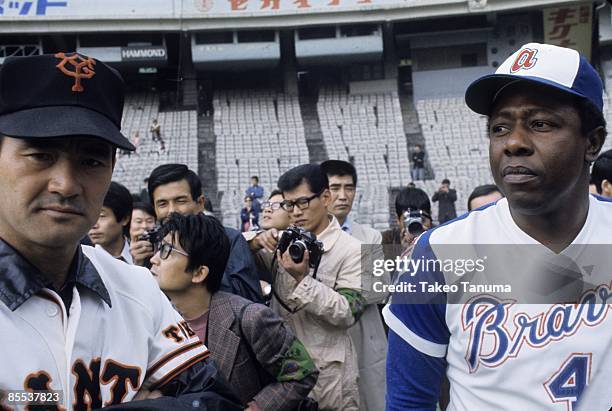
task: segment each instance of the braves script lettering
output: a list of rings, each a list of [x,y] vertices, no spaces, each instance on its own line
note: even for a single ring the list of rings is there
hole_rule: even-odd
[[[612,284],[599,286],[596,290],[590,290],[583,294],[579,304],[554,304],[546,311],[532,317],[522,312],[517,313],[510,319],[508,310],[514,305],[515,301],[504,301],[488,295],[475,297],[464,308],[462,316],[462,325],[464,330],[470,330],[470,338],[466,355],[466,359],[471,373],[475,372],[480,364],[493,368],[499,366],[508,359],[517,357],[525,341],[530,347],[541,348],[552,342],[559,341],[574,334],[583,326],[592,327],[603,322],[612,306]],[[494,350],[489,353],[483,353],[483,342],[486,335],[493,336],[496,342]],[[508,328],[513,323],[515,327],[515,332],[511,333]]]

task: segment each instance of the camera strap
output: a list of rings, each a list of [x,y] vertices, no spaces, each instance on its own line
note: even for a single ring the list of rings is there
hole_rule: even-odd
[[[281,306],[282,307],[287,311],[291,313],[295,313],[299,310],[294,310],[287,306],[286,304],[278,294],[276,291],[275,284],[276,275],[278,275],[279,264],[278,264],[276,256],[276,252],[275,252],[272,259],[272,263],[271,266],[273,270],[276,274],[273,276],[272,281],[273,279],[271,286],[273,296],[274,296]]]

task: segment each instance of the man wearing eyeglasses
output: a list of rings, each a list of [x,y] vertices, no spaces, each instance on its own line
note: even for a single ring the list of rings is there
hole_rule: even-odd
[[[240,398],[242,405],[251,411],[295,411],[315,384],[318,373],[311,358],[301,343],[282,320],[268,307],[220,290],[224,270],[230,254],[230,242],[221,223],[212,217],[201,214],[185,216],[173,212],[161,227],[162,242],[160,249],[151,260],[152,266],[151,271],[161,288],[171,300],[201,341],[207,344],[220,371]]]
[[[260,224],[261,228],[265,230],[268,230],[273,228],[277,230],[285,230],[290,224],[289,214],[282,207],[283,195],[280,190],[274,190],[270,195],[268,200],[262,203],[261,207],[262,211],[262,216]]]
[[[281,231],[285,230],[290,224],[289,214],[282,207],[283,196],[281,190],[273,190],[268,199],[261,204],[261,213],[260,226],[261,230],[243,232],[242,234],[245,239],[250,242],[257,236],[268,230],[275,229],[275,236]],[[270,271],[259,268],[259,277],[263,295],[266,300],[270,298],[272,277]]]
[[[302,263],[295,263],[287,253],[274,255],[279,235],[279,231],[273,228],[256,237],[251,243],[251,247],[256,253],[256,261],[274,273],[274,296],[271,305],[289,324],[297,336],[305,345],[320,371],[319,378],[311,396],[318,401],[321,410],[359,410],[358,375],[357,357],[348,330],[359,318],[365,307],[361,286],[360,242],[343,231],[335,217],[328,213],[327,208],[331,200],[328,178],[319,165],[307,164],[292,168],[280,177],[278,184],[284,198],[282,206],[289,214],[290,223],[315,234],[325,249],[315,279],[312,275],[313,271],[309,266],[309,256],[306,250]]]

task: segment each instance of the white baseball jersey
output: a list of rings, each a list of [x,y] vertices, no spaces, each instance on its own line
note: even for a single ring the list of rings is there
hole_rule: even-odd
[[[499,301],[484,294],[463,304],[402,305],[393,303],[385,308],[384,315],[388,325],[396,334],[417,350],[432,357],[445,358],[448,364],[447,375],[450,382],[450,404],[446,410],[551,410],[556,411],[575,410],[581,396],[591,384],[610,391],[609,382],[594,384],[593,378],[606,378],[605,364],[611,364],[612,348],[612,273],[612,267],[599,265],[589,260],[593,256],[588,253],[571,255],[579,267],[587,267],[589,271],[589,283],[595,286],[582,294],[582,304],[529,304],[513,301]],[[446,244],[540,244],[514,224],[506,198],[494,204],[474,211],[456,220],[423,234],[416,244],[412,259],[436,257],[436,248]],[[572,244],[612,244],[612,203],[589,195],[590,205],[586,222]],[[521,269],[521,260],[515,262],[517,271]],[[570,247],[560,253],[572,252]]]
[[[140,388],[159,389],[191,365],[207,357],[208,351],[163,294],[147,269],[125,264],[102,250],[82,245],[77,280],[68,316],[62,298],[55,292],[45,287],[33,295],[26,289],[19,291],[0,289],[0,324],[2,348],[0,352],[0,390],[60,390],[63,394],[63,409],[87,409],[131,400]],[[19,275],[32,267],[15,253],[7,257],[6,251],[12,249],[2,242],[3,275],[12,270],[11,276]]]

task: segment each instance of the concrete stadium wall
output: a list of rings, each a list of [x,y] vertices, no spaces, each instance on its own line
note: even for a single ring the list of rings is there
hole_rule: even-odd
[[[422,71],[413,73],[413,79],[414,101],[422,99],[456,96],[462,96],[470,83],[482,75],[493,73],[494,69],[487,66],[474,67],[442,70]]]

